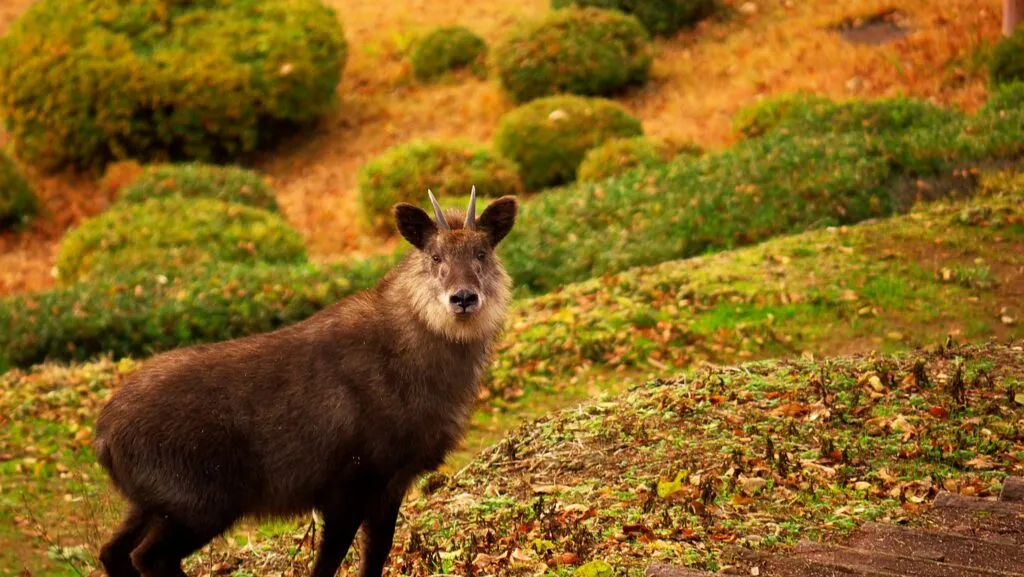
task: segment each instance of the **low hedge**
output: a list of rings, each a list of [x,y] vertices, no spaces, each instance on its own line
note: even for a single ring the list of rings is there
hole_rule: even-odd
[[[487,147],[466,141],[415,140],[392,147],[363,166],[359,173],[359,199],[363,216],[373,229],[379,231],[394,231],[391,210],[394,204],[400,202],[418,203],[427,197],[428,188],[440,196],[467,195],[475,185],[479,196],[490,197],[520,194],[523,190],[518,166]]]
[[[31,186],[13,160],[0,149],[0,232],[7,230],[20,228],[39,211],[40,204]]]
[[[246,205],[276,213],[280,211],[275,192],[258,173],[238,166],[221,166],[190,162],[178,164],[160,164],[147,166],[118,192],[118,203],[142,203],[151,198],[208,198]]]
[[[925,101],[907,98],[888,98],[869,100],[850,100],[837,102],[821,96],[803,93],[790,93],[765,100],[739,111],[733,119],[734,129],[748,137],[755,137],[776,130],[805,134],[831,132],[846,132],[857,131],[871,134],[898,133],[921,129],[940,127],[964,121],[965,116],[958,111],[940,107]]]
[[[894,186],[901,178],[947,172],[941,153],[942,139],[909,139],[907,143],[855,133],[809,135],[773,133],[761,138],[742,141],[732,148],[700,158],[632,172],[598,183],[583,183],[539,195],[523,208],[521,218],[500,249],[514,280],[533,292],[546,292],[564,284],[636,267],[754,243],[777,235],[795,233],[810,228],[854,223],[867,218],[889,215],[907,205],[908,199],[899,195],[920,193]],[[956,158],[956,150],[942,152]]]
[[[56,266],[59,278],[65,283],[77,280],[86,275],[99,275],[141,268],[167,270],[204,262],[241,262],[296,263],[305,261],[306,255],[303,239],[282,217],[264,210],[208,198],[187,199],[168,197],[150,199],[140,204],[117,204],[109,210],[85,221],[66,235],[60,245]]]
[[[67,164],[93,167],[118,158],[226,160],[275,140],[282,127],[305,124],[332,110],[348,48],[335,11],[320,0],[198,1],[136,0],[128,3],[111,0],[40,0],[31,5],[0,40],[0,111],[18,151],[25,159],[48,169]]]
[[[495,149],[518,164],[524,185],[529,191],[566,184],[575,179],[578,166],[589,150],[611,139],[643,135],[641,122],[620,105],[609,100],[568,95],[561,95],[538,99],[510,111],[501,118],[494,137]]]
[[[574,94],[588,96],[611,96],[629,86],[644,84],[647,80],[653,60],[650,36],[636,18],[611,10],[569,8],[549,13],[544,19],[522,23],[515,28],[495,47],[494,60],[501,84],[508,94],[518,103],[556,94]]]
[[[652,35],[668,36],[685,27],[691,26],[711,14],[714,8],[714,0],[552,0],[551,5],[554,10],[574,6],[617,10],[635,16]]]
[[[988,67],[990,83],[994,86],[1019,81],[1024,81],[1024,26],[1018,26],[1010,36],[1003,38],[993,46],[988,63]]]
[[[464,26],[450,26],[433,29],[415,44],[410,57],[413,76],[421,82],[433,82],[449,72],[468,68],[478,76],[486,76],[486,59],[488,52],[486,42],[480,37]]]
[[[188,269],[170,269],[160,274],[137,271],[39,293],[13,296],[0,300],[0,365],[26,367],[45,361],[83,361],[101,354],[142,357],[177,347],[224,340],[268,331],[297,322],[353,293],[372,286],[397,259],[397,255],[325,266],[220,263]]]
[[[693,145],[678,147],[666,141],[650,139],[646,137],[634,137],[612,139],[588,151],[577,169],[577,182],[594,182],[608,179],[639,167],[654,167],[665,163],[680,154],[695,158],[703,153],[700,147]]]

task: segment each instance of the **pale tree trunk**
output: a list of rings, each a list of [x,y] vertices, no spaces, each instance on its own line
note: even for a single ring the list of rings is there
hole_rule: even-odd
[[[1004,36],[1008,36],[1012,34],[1020,20],[1024,11],[1024,0],[1003,0],[1003,9],[1002,32]]]

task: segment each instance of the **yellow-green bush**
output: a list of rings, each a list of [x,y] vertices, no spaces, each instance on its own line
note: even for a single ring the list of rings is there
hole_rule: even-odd
[[[280,129],[312,121],[334,106],[334,93],[347,57],[347,46],[334,10],[318,0],[132,0],[39,0],[16,21],[0,43],[0,110],[20,156],[49,169],[65,164],[94,165],[118,158],[225,160],[274,140]]]
[[[87,220],[67,234],[61,243],[56,263],[59,279],[65,283],[81,280],[86,277],[132,271],[142,268],[156,271],[182,268],[193,265],[220,262],[300,263],[307,259],[302,236],[279,216],[262,209],[215,199],[166,197],[149,199],[141,203],[119,203],[106,212]]]
[[[677,146],[662,140],[654,140],[642,137],[637,137],[612,139],[588,151],[577,169],[577,182],[595,182],[619,175],[642,166],[655,166],[665,163],[677,155],[700,156],[703,152],[701,148],[695,145]]]
[[[556,9],[572,6],[591,7],[616,10],[633,15],[654,35],[670,35],[684,27],[692,25],[710,14],[714,7],[714,0],[552,0],[551,5]]]
[[[538,99],[510,111],[501,118],[494,137],[495,147],[500,154],[518,164],[523,182],[528,191],[565,184],[575,180],[577,169],[585,154],[591,149],[611,139],[625,137],[639,136],[643,134],[641,122],[620,105],[610,100],[569,95],[561,95]]]
[[[28,182],[15,163],[0,149],[0,231],[19,227],[28,221],[39,209],[38,200]]]
[[[475,185],[478,196],[491,197],[520,193],[523,189],[517,164],[500,156],[487,147],[463,141],[415,140],[392,147],[366,164],[359,172],[359,192],[361,209],[368,223],[377,231],[394,230],[390,210],[396,202],[406,202],[418,204],[426,197],[428,188],[445,197],[468,194]]]
[[[554,94],[574,94],[588,96],[610,96],[630,86],[647,82],[653,58],[650,34],[636,18],[618,11],[572,7],[550,13],[545,18],[522,23],[510,32],[495,48],[494,60],[502,87],[519,103]]]
[[[410,57],[413,75],[420,82],[429,82],[438,79],[448,72],[469,67],[477,76],[484,76],[486,72],[487,45],[484,40],[470,30],[462,26],[439,27],[431,31],[416,43]]]
[[[120,189],[119,202],[140,203],[152,198],[176,197],[181,198],[210,198],[257,207],[273,212],[280,212],[274,190],[256,172],[236,166],[220,166],[197,163],[161,164],[147,166],[129,183]]]

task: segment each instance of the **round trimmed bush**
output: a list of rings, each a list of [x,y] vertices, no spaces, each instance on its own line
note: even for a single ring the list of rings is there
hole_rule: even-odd
[[[641,166],[656,166],[669,162],[675,155],[699,156],[702,152],[700,148],[694,145],[676,147],[662,140],[653,140],[643,136],[637,137],[612,139],[588,151],[577,169],[577,182],[594,182],[617,176]]]
[[[211,198],[261,208],[275,213],[280,211],[274,191],[256,172],[235,166],[220,166],[197,163],[163,164],[147,166],[141,173],[120,189],[119,202],[130,203],[141,203],[152,198],[176,197],[181,198]]]
[[[419,204],[426,197],[428,188],[445,197],[469,194],[472,187],[476,186],[478,196],[491,197],[521,193],[523,188],[519,175],[519,167],[513,162],[500,156],[487,147],[463,141],[415,140],[392,147],[363,166],[359,174],[360,205],[368,224],[377,231],[394,231],[391,213],[392,206],[399,202]]]
[[[611,139],[624,137],[641,136],[643,132],[641,122],[620,105],[610,100],[569,95],[562,95],[538,99],[506,113],[500,120],[494,138],[495,146],[499,153],[519,164],[523,183],[529,191],[566,184],[574,180],[578,166],[589,150]]]
[[[119,204],[70,231],[61,242],[56,264],[59,277],[63,283],[80,280],[85,276],[130,271],[140,268],[155,270],[172,269],[212,262],[300,263],[307,259],[302,236],[279,216],[265,210],[209,198],[188,199],[175,197],[150,199],[138,204]]]
[[[128,3],[115,0],[38,0],[12,26],[0,43],[0,116],[4,116],[20,156],[43,167],[54,168],[64,164],[99,165],[118,158],[224,160],[273,141],[282,128],[308,123],[334,107],[334,96],[347,56],[347,45],[334,10],[318,0],[262,0],[258,2],[219,0],[137,0]]]
[[[1020,26],[1008,37],[1001,39],[994,47],[989,60],[989,72],[990,82],[996,85],[1009,83],[1019,80],[1024,80],[1024,26]]]
[[[521,24],[510,32],[495,49],[494,59],[501,84],[518,104],[542,97],[562,93],[589,96],[609,96],[633,85],[640,85],[647,81],[653,60],[650,34],[636,18],[617,11],[572,7],[550,13],[546,18]]]
[[[558,9],[575,6],[618,10],[625,13],[634,15],[652,35],[670,35],[683,28],[694,24],[711,13],[714,6],[713,0],[552,0],[551,4],[553,8]]]
[[[17,228],[23,225],[39,211],[39,202],[34,192],[15,162],[0,150],[0,231]]]
[[[434,81],[450,71],[469,68],[478,76],[483,76],[486,72],[487,45],[483,39],[465,27],[458,26],[436,28],[416,43],[410,57],[413,75],[418,80],[422,82]]]

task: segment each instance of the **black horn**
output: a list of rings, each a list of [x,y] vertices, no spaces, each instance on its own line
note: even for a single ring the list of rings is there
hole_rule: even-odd
[[[439,227],[445,230],[451,230],[451,229],[444,217],[443,213],[430,189],[428,189],[428,194],[434,210],[435,216],[438,222]]]
[[[475,225],[475,211],[476,199],[475,184],[472,189],[464,224],[464,229],[472,229]]]

